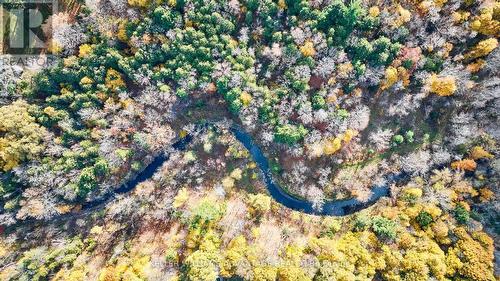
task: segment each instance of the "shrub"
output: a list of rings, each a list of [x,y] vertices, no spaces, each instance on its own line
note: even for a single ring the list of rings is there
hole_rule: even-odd
[[[423,193],[422,189],[414,187],[409,187],[402,190],[401,197],[404,201],[411,203],[415,203],[417,200],[421,198]]]
[[[433,220],[432,216],[427,212],[423,211],[421,211],[416,218],[417,223],[424,229],[428,227]]]
[[[405,59],[402,63],[402,66],[406,69],[408,70],[412,68],[414,64],[413,60],[409,59]]]
[[[370,218],[368,216],[364,215],[357,215],[354,222],[354,230],[357,231],[362,231],[366,229],[370,226],[371,222]]]
[[[101,158],[99,159],[98,159],[94,165],[94,173],[95,175],[100,177],[108,175],[109,171],[110,171],[108,163],[105,159]]]
[[[440,58],[436,57],[429,57],[425,59],[425,63],[424,64],[423,69],[429,72],[431,72],[440,73],[443,68],[444,61]]]
[[[325,107],[326,103],[323,97],[319,95],[316,95],[312,97],[312,104],[314,109],[320,109]]]
[[[323,228],[321,232],[323,236],[327,236],[328,237],[333,238],[334,235],[341,230],[342,226],[342,221],[336,218],[332,217],[327,217],[322,221],[322,226]]]
[[[408,143],[413,143],[414,139],[414,132],[412,130],[408,130],[405,134],[406,139]]]
[[[372,228],[376,235],[380,238],[385,239],[389,239],[391,240],[396,238],[396,229],[397,223],[389,219],[383,217],[377,216],[372,221]]]
[[[274,137],[275,141],[283,143],[290,145],[296,144],[298,142],[302,140],[307,133],[308,131],[302,125],[298,126],[287,124],[288,125],[277,126],[275,132]]]
[[[192,226],[199,224],[197,223],[206,224],[218,220],[223,214],[223,206],[220,204],[209,198],[203,198],[200,202],[192,211]]]
[[[398,134],[399,135],[394,135],[392,139],[395,144],[400,144],[404,142],[404,138],[403,136]]]
[[[468,210],[461,204],[457,204],[457,205],[454,210],[454,216],[458,223],[463,224],[464,224],[468,223],[470,219],[470,215]]]

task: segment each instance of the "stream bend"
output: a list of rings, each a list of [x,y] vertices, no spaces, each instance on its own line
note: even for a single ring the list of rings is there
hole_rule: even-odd
[[[370,197],[366,202],[362,202],[355,198],[339,200],[334,200],[326,201],[321,210],[313,208],[312,202],[292,196],[279,186],[273,178],[269,165],[269,161],[258,146],[254,142],[251,135],[246,132],[238,126],[231,126],[230,130],[238,141],[248,150],[253,160],[259,168],[263,177],[264,182],[270,194],[274,200],[288,208],[308,214],[334,216],[342,216],[354,213],[370,206],[377,202],[382,197],[390,196],[390,190],[387,184],[383,186],[376,186],[371,189],[372,193]],[[139,183],[148,179],[153,176],[157,169],[169,158],[167,154],[161,154],[154,159],[148,166],[133,179],[125,183],[115,191],[115,195],[125,193],[135,188]],[[197,134],[188,134],[187,136],[179,140],[172,145],[173,149],[182,151],[186,149],[187,144],[191,142],[193,138]],[[82,207],[85,209],[91,208],[108,200],[104,199],[87,203]],[[202,131],[208,125],[201,125]]]

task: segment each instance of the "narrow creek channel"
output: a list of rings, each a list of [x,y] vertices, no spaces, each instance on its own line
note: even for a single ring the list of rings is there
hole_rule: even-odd
[[[251,135],[246,132],[238,126],[231,126],[230,130],[238,141],[248,150],[253,160],[260,169],[264,182],[270,194],[275,201],[288,208],[309,214],[317,215],[338,216],[348,215],[368,207],[372,205],[382,197],[389,196],[390,192],[388,185],[372,187],[372,193],[370,197],[366,202],[362,202],[354,198],[350,199],[336,200],[326,201],[321,210],[313,208],[312,202],[292,196],[279,186],[273,178],[269,165],[269,161],[258,146],[254,142]],[[125,193],[133,189],[140,183],[152,177],[158,168],[169,158],[167,153],[158,156],[141,172],[133,179],[125,183],[115,191],[115,195]],[[187,146],[192,140],[195,135],[189,134],[173,144],[172,148],[180,151],[185,150]],[[87,203],[83,205],[83,209],[87,209],[92,208],[109,200],[109,198],[102,199]],[[207,126],[200,126],[204,129]]]

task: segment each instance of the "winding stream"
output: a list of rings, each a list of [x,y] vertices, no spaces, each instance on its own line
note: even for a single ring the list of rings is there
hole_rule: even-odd
[[[314,209],[312,202],[292,196],[277,184],[274,180],[270,169],[268,160],[260,149],[253,141],[251,135],[238,127],[232,126],[230,129],[238,141],[240,141],[249,152],[253,160],[261,170],[264,182],[270,194],[274,200],[291,209],[309,214],[319,215],[340,216],[351,214],[372,205],[382,197],[389,196],[389,188],[387,185],[378,187],[373,187],[371,196],[366,202],[362,202],[354,198],[350,199],[326,201],[321,210]],[[158,156],[141,172],[133,179],[127,182],[115,191],[115,195],[127,192],[135,188],[139,183],[148,179],[153,176],[157,169],[169,158],[167,153]],[[193,134],[190,134],[171,145],[174,150],[184,150],[193,138]],[[103,199],[87,203],[83,205],[83,209],[87,209],[92,208],[109,200],[109,198],[103,198]]]
[[[372,193],[371,197],[366,202],[362,202],[354,198],[350,199],[326,201],[323,206],[322,210],[314,209],[312,202],[297,198],[284,191],[273,179],[268,160],[257,145],[253,141],[251,136],[242,129],[235,127],[231,127],[231,131],[235,136],[237,140],[241,142],[250,153],[254,161],[260,169],[263,175],[264,182],[270,194],[274,200],[291,209],[309,214],[335,216],[341,216],[348,215],[368,207],[376,202],[382,197],[389,196],[389,188],[387,185],[378,187],[374,187],[371,189]]]

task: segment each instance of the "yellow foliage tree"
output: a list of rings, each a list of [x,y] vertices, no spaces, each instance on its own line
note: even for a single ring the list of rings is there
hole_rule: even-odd
[[[253,280],[256,281],[275,281],[277,276],[277,268],[272,266],[264,266],[258,265],[260,266],[255,266],[253,269],[253,276],[254,274]]]
[[[441,220],[439,220],[431,225],[431,228],[435,236],[439,238],[444,238],[448,236],[449,230],[449,229],[445,222]]]
[[[107,70],[107,71],[105,79],[105,83],[106,87],[114,91],[118,90],[117,89],[125,87],[126,85],[123,79],[122,80],[122,75],[117,71],[111,68]]]
[[[306,41],[304,45],[300,47],[300,50],[303,55],[307,57],[311,57],[315,55],[316,51],[315,51],[313,42],[309,41]]]
[[[190,255],[186,258],[185,263],[187,269],[186,273],[188,280],[211,281],[216,280],[218,276],[218,272],[219,256],[217,252],[213,251],[207,251],[197,250]]]
[[[480,194],[480,198],[481,202],[485,202],[489,201],[494,198],[495,198],[495,193],[490,189],[486,187],[482,187],[484,188],[481,188],[479,194]]]
[[[295,245],[288,245],[285,251],[285,255],[283,263],[285,266],[281,266],[278,270],[278,280],[291,281],[307,281],[311,280],[311,279],[304,270],[301,266],[301,259],[303,255],[303,248],[299,246]]]
[[[92,46],[88,44],[84,44],[79,47],[79,57],[85,57],[89,55],[92,51]]]
[[[404,250],[403,255],[397,250],[389,248],[389,246],[383,245],[381,253],[377,253],[376,257],[379,264],[378,268],[384,280],[407,280],[424,281],[433,279],[438,280],[447,280],[445,277],[446,271],[445,254],[435,242],[425,235],[421,237],[416,237],[409,233],[405,233],[399,237],[398,242],[399,246]]]
[[[389,88],[399,80],[399,78],[397,68],[393,67],[394,66],[389,66],[385,71],[385,79],[382,84],[381,88],[384,90]]]
[[[406,280],[425,281],[432,277],[438,280],[445,280],[446,269],[445,258],[445,254],[435,242],[428,238],[424,238],[419,241],[411,248],[406,251],[403,257],[401,271],[400,275],[404,276]]]
[[[254,195],[250,194],[248,202],[252,209],[256,212],[261,214],[265,213],[269,211],[271,207],[271,198],[268,196],[264,194],[260,193]]]
[[[312,280],[311,278],[307,276],[305,271],[304,270],[304,269],[299,266],[285,266],[287,267],[283,267],[278,270],[278,280],[289,281],[308,281]]]
[[[47,134],[46,130],[35,122],[35,118],[31,116],[29,112],[30,106],[25,100],[17,100],[11,104],[0,107],[0,166],[4,171],[8,171],[17,166],[22,161],[32,159],[42,151],[44,147],[41,143],[43,137]]]
[[[54,40],[50,40],[48,46],[47,50],[52,54],[58,54],[62,52],[63,50],[63,48]]]
[[[494,156],[483,148],[484,147],[479,146],[475,146],[471,151],[470,155],[473,160],[475,160],[487,158],[493,158]]]
[[[350,129],[347,129],[343,135],[343,139],[344,143],[349,143],[356,135],[357,137],[358,132],[354,130]]]
[[[127,20],[122,20],[119,25],[118,28],[117,37],[120,41],[125,42],[129,39],[128,38],[126,31]]]
[[[240,96],[240,100],[245,107],[249,105],[252,100],[252,96],[248,93],[244,91],[245,92],[242,92]]]
[[[402,261],[402,256],[400,252],[390,248],[387,245],[383,245],[380,252],[376,254],[377,269],[380,270],[381,274],[385,280],[401,280],[399,273],[400,265]]]
[[[110,266],[103,269],[101,271],[98,278],[99,281],[119,281],[120,279],[119,273],[116,271],[115,267]]]
[[[396,8],[396,9],[398,16],[392,23],[393,28],[397,28],[404,24],[405,23],[409,22],[411,18],[411,12],[400,5],[399,4]]]
[[[481,41],[466,54],[465,57],[467,59],[474,59],[485,56],[492,52],[494,49],[498,47],[498,40],[495,38],[490,38]]]
[[[472,73],[476,73],[480,71],[484,66],[486,63],[486,61],[482,59],[479,59],[472,63],[467,66],[467,70],[468,70]]]
[[[222,186],[227,190],[229,190],[233,187],[234,187],[235,182],[234,178],[228,176],[228,177],[223,178],[221,182],[222,182]]]
[[[467,232],[464,228],[461,227],[454,230],[455,234],[459,239],[448,251],[448,255],[446,257],[446,261],[448,268],[447,275],[455,280],[467,280],[488,281],[492,281],[496,280],[493,274],[493,266],[494,252],[493,240],[485,234],[481,232],[477,232],[470,235]]]
[[[484,8],[478,16],[474,18],[470,25],[472,29],[480,33],[487,35],[498,35],[500,32],[500,2],[496,1],[491,6]]]
[[[246,258],[246,251],[248,246],[246,240],[244,236],[240,235],[233,239],[229,244],[224,254],[224,257],[220,264],[221,271],[221,275],[228,278],[232,276],[237,275],[238,266],[244,262]]]
[[[380,14],[380,10],[378,6],[373,6],[369,8],[369,15],[372,17],[376,17]]]
[[[451,167],[454,169],[460,170],[473,171],[475,170],[477,166],[476,162],[472,159],[462,159],[464,160],[455,161],[451,163]]]
[[[455,78],[451,76],[440,77],[435,74],[433,74],[429,79],[428,83],[430,91],[431,92],[436,94],[440,96],[448,96],[453,95],[457,88],[456,85]]]
[[[145,280],[145,273],[146,269],[149,264],[150,260],[150,256],[129,257],[125,256],[118,260],[117,264],[114,266],[109,266],[101,270],[98,279],[100,281],[114,281],[129,280],[136,281]]]
[[[320,260],[321,266],[315,280],[373,280],[377,267],[376,258],[368,250],[368,245],[372,244],[374,239],[370,239],[370,234],[365,232],[357,233],[349,232],[337,239],[331,239],[324,237],[311,239],[308,246],[310,251]]]
[[[182,188],[174,198],[173,206],[174,208],[178,208],[180,207],[188,200],[189,196],[189,192],[186,188]]]
[[[94,81],[90,78],[88,76],[84,76],[80,81],[80,84],[83,86],[92,84]]]
[[[128,4],[133,7],[144,8],[148,6],[149,2],[148,0],[128,0]]]
[[[461,11],[457,11],[452,13],[452,17],[455,23],[461,23],[465,21],[469,18],[470,14],[470,12]]]
[[[62,269],[57,272],[51,280],[56,281],[79,281],[83,280],[88,279],[87,274],[89,270],[85,263],[79,263],[68,268],[63,267]]]
[[[339,137],[337,137],[325,142],[323,148],[323,153],[327,155],[329,155],[333,154],[338,151],[342,147],[341,144],[341,138]]]

